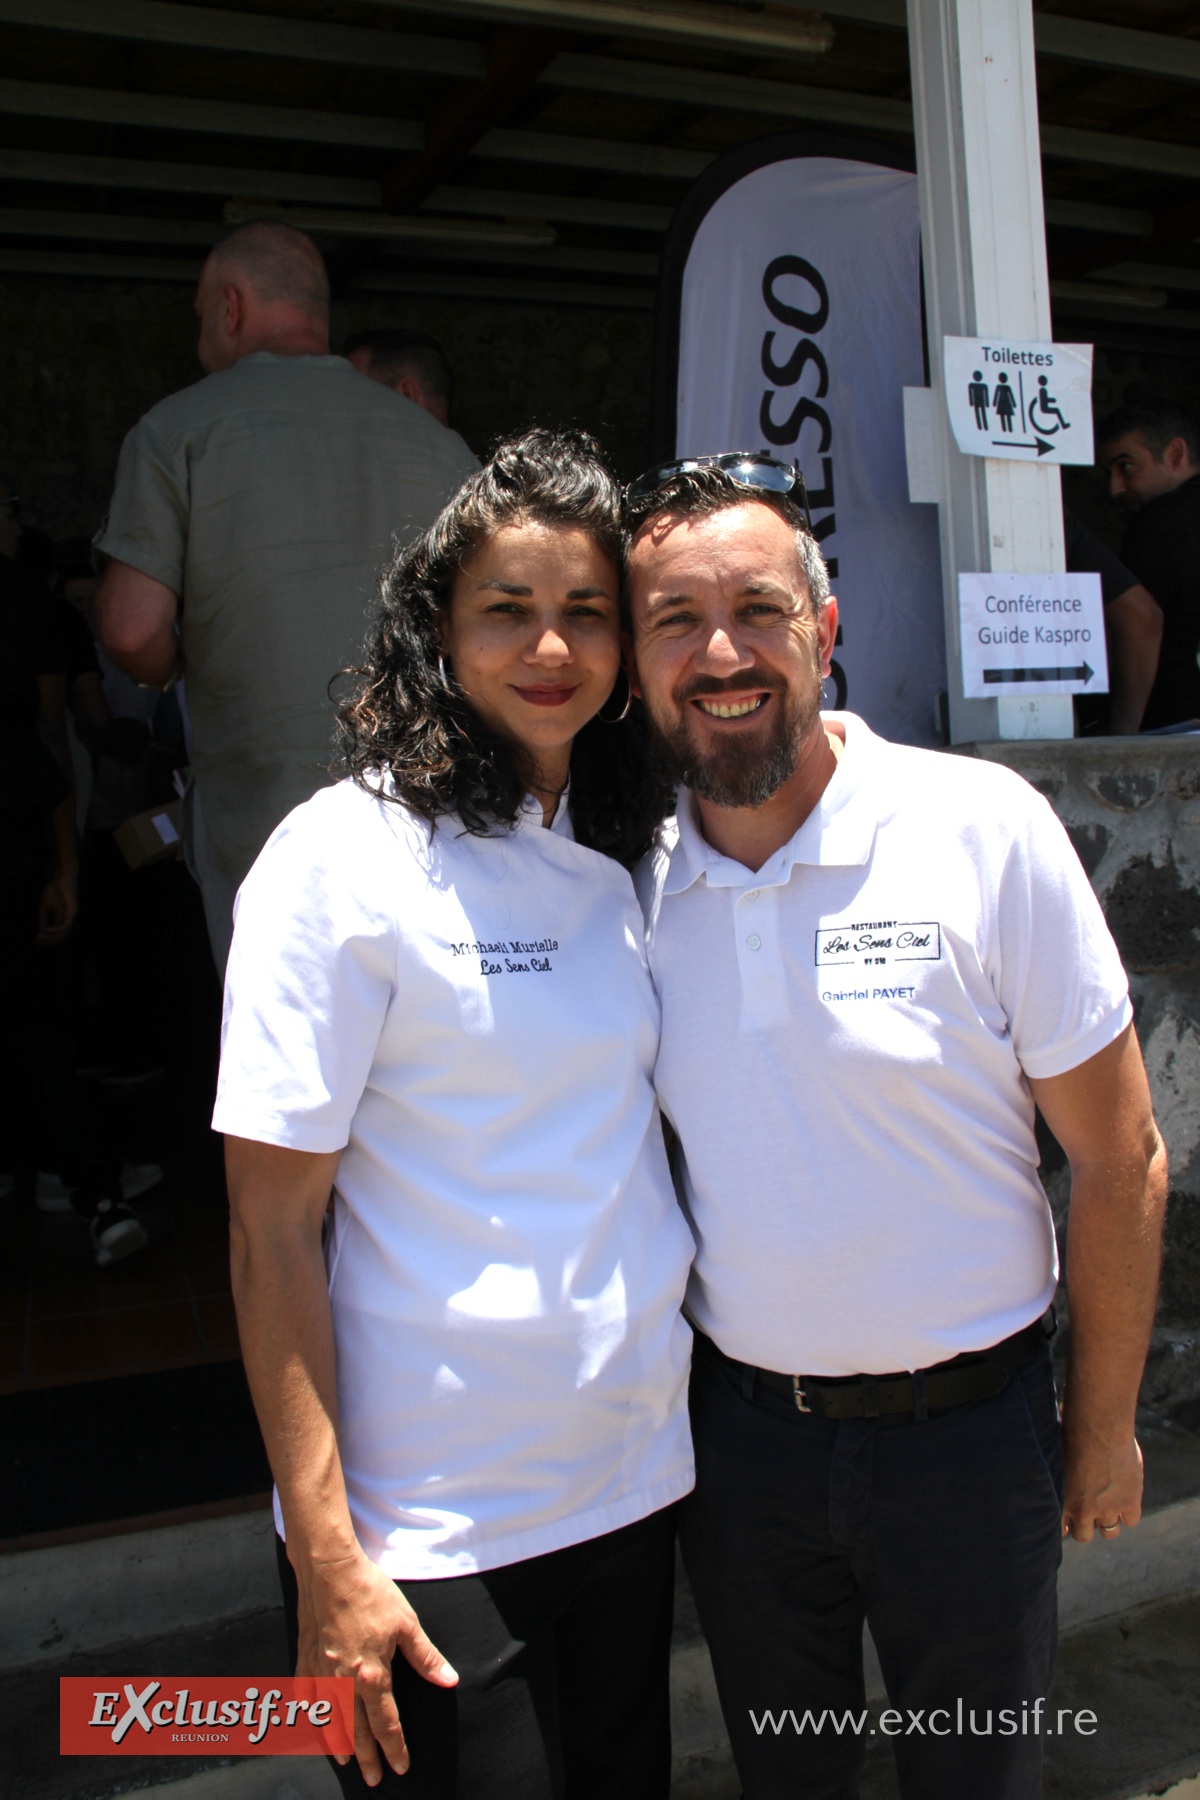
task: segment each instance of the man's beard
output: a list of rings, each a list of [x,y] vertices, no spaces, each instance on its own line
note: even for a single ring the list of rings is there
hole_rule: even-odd
[[[735,808],[758,807],[771,798],[796,770],[802,747],[820,713],[820,684],[803,696],[791,694],[785,685],[773,679],[766,681],[752,669],[724,683],[700,680],[690,685],[679,699],[682,717],[668,728],[647,708],[651,728],[670,777],[713,805]],[[730,698],[748,689],[759,690],[770,690],[772,720],[765,735],[733,734],[702,751],[694,742],[687,721],[687,708],[694,697]]]

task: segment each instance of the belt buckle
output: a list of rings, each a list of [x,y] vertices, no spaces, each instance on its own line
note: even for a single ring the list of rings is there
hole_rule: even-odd
[[[811,1414],[812,1408],[807,1404],[801,1376],[793,1374],[792,1381],[792,1388],[794,1401],[797,1409],[800,1413]]]

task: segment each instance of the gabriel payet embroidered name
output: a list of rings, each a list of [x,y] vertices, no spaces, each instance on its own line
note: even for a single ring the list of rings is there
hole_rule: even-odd
[[[536,940],[510,940],[498,939],[494,941],[470,940],[450,943],[453,957],[479,958],[481,975],[487,976],[505,973],[553,972],[554,967],[549,954],[559,949],[559,941],[550,937]]]

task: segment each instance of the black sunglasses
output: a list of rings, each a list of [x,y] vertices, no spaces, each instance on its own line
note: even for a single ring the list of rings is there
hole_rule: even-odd
[[[625,504],[630,507],[651,496],[678,475],[714,469],[748,492],[768,492],[782,497],[798,495],[809,535],[814,534],[803,474],[797,465],[782,462],[762,452],[728,452],[670,461],[655,465],[631,482],[625,490]]]

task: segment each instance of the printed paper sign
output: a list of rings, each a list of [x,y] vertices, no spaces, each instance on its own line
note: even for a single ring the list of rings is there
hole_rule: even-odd
[[[958,447],[965,454],[1012,460],[1091,465],[1094,457],[1091,393],[1093,346],[982,338],[944,338],[944,377],[950,422]]]
[[[959,575],[959,605],[964,695],[970,699],[1019,694],[1108,693],[1109,684],[1101,586],[1099,574],[964,573]]]
[[[353,1754],[354,1683],[351,1677],[173,1678],[100,1676],[60,1678],[60,1753],[64,1755],[158,1756],[171,1755],[314,1755]]]

